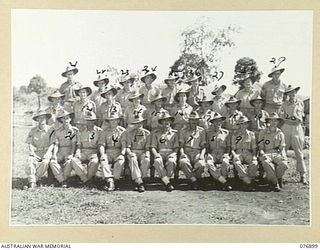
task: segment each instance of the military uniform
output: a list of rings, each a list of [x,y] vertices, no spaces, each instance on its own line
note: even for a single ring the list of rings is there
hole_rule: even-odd
[[[120,89],[115,97],[116,102],[120,103],[120,104],[122,108],[124,113],[125,113],[126,109],[127,109],[132,106],[132,102],[129,101],[128,98],[131,93],[131,91],[126,91],[125,89],[121,89],[121,91]]]
[[[286,86],[283,82],[275,83],[271,80],[267,82],[262,86],[261,95],[261,97],[265,99],[266,103],[264,108],[269,114],[275,112],[279,114],[280,109],[283,102],[284,95],[285,89],[286,91]]]
[[[75,91],[81,87],[81,84],[78,82],[71,82],[67,81],[63,83],[60,88],[59,91],[61,94],[64,94],[63,103],[63,108],[70,112],[73,110],[73,103],[80,98],[76,96]]]
[[[101,105],[103,103],[107,100],[101,96],[102,95],[100,94],[104,92],[102,91],[97,90],[93,92],[90,97],[90,100],[94,102],[97,108],[98,109]]]
[[[237,124],[238,121],[243,115],[242,111],[236,110],[232,112],[229,111],[229,110],[225,112],[227,113],[221,114],[226,117],[226,119],[224,123],[223,127],[231,132],[232,132],[238,129]]]
[[[51,118],[48,120],[47,124],[51,126],[54,126],[52,127],[56,130],[59,129],[62,125],[61,123],[56,120],[56,115],[58,111],[63,109],[64,108],[60,105],[55,106],[57,107],[50,106],[52,107],[48,107],[45,111],[47,112],[45,113],[51,114]]]
[[[190,90],[190,95],[188,97],[187,101],[190,106],[194,109],[195,109],[199,106],[197,102],[197,100],[199,100],[203,99],[204,93],[204,89],[199,86],[195,86],[197,87],[191,87]]]
[[[79,100],[75,101],[73,105],[74,117],[74,123],[76,124],[84,120],[84,115],[85,117],[86,112],[92,112],[96,113],[96,104],[88,98],[84,100]]]
[[[159,111],[156,111],[154,107],[153,109],[149,109],[146,114],[147,120],[147,127],[151,129],[150,130],[151,132],[155,131],[155,130],[160,128],[161,126],[158,121],[162,113],[167,112],[169,112],[163,108],[160,108]]]
[[[261,110],[257,112],[254,110],[250,115],[248,118],[249,118],[251,122],[249,127],[251,131],[253,131],[255,134],[257,140],[258,138],[259,132],[264,129],[266,128],[266,118],[270,117],[269,116],[269,115],[265,110]]]
[[[141,105],[137,106],[139,107],[134,107],[134,105],[130,105],[132,106],[128,107],[124,113],[124,120],[125,124],[129,124],[127,123],[136,116],[140,116],[146,119],[147,119],[147,110],[145,106]]]
[[[203,110],[199,108],[195,111],[199,114],[200,118],[199,122],[199,126],[205,129],[206,130],[208,129],[210,125],[210,121],[214,112],[213,110],[209,109],[205,111],[203,111]]]
[[[184,103],[186,104],[182,107],[177,104],[171,108],[170,114],[175,118],[173,125],[174,129],[179,130],[183,128],[187,123],[188,125],[188,120],[189,116],[193,109],[188,103]]]
[[[253,113],[253,108],[250,103],[249,101],[258,97],[260,93],[259,90],[257,90],[253,88],[249,89],[251,90],[242,89],[237,92],[235,96],[238,100],[241,100],[241,102],[239,106],[239,110],[244,114],[246,114],[246,116],[251,116],[249,115]]]
[[[148,109],[152,107],[153,106],[151,102],[154,98],[160,94],[161,92],[160,88],[157,87],[153,85],[152,86],[149,90],[146,86],[142,86],[139,90],[139,93],[142,94],[143,94],[142,102],[141,103]]]

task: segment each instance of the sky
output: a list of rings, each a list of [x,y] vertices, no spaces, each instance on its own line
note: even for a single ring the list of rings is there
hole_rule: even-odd
[[[133,72],[142,69],[144,65],[157,66],[158,80],[163,80],[167,75],[170,67],[179,56],[181,44],[181,33],[185,28],[193,25],[199,18],[204,16],[209,18],[208,23],[213,29],[220,29],[232,25],[236,25],[240,28],[240,32],[231,37],[237,46],[222,51],[220,69],[225,73],[219,83],[228,85],[231,92],[236,90],[231,85],[236,61],[242,57],[250,57],[256,60],[258,67],[263,73],[260,83],[266,82],[273,65],[270,61],[272,57],[286,57],[286,61],[280,65],[286,69],[282,76],[282,80],[287,84],[301,87],[299,95],[310,96],[312,84],[312,44],[313,20],[312,11],[136,11],[38,10],[14,9],[12,15],[12,85],[18,87],[22,85],[27,85],[34,75],[39,74],[45,79],[49,86],[58,88],[65,80],[61,75],[70,62],[78,61],[79,73],[75,76],[79,82],[90,85],[97,78],[96,69],[104,69],[108,65],[121,69],[129,69]]]

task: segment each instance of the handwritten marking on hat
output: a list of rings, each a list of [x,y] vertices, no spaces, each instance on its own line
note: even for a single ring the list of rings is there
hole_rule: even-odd
[[[286,61],[286,57],[282,56],[283,57],[280,57],[277,59],[274,57],[273,56],[271,60],[270,61],[271,63],[276,64],[277,60],[278,62],[278,65],[275,66],[276,68],[279,67],[282,62]]]
[[[70,66],[75,67],[76,67],[76,66],[78,62],[77,60],[73,65],[71,62],[69,62]]]
[[[129,74],[129,70],[128,69],[124,70],[121,69],[121,74],[124,76],[128,76]]]

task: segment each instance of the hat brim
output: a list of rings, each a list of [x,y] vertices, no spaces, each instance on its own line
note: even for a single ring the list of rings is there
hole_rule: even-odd
[[[231,102],[226,102],[225,105],[226,106],[228,107],[230,104],[240,104],[241,102],[241,100],[237,100],[239,101]]]
[[[297,87],[295,88],[285,92],[285,94],[287,94],[293,91],[294,91],[298,92],[300,89],[300,87]]]
[[[115,120],[119,120],[122,118],[120,117],[109,117],[105,118],[102,118],[102,120],[109,121]]]
[[[142,123],[146,121],[146,119],[141,119],[143,120],[137,121],[128,122],[128,124],[137,124]]]
[[[119,84],[124,85],[124,83],[129,82],[132,84],[134,82],[134,78],[129,78],[123,81],[119,81]]]
[[[214,123],[218,121],[225,121],[226,119],[227,118],[223,116],[218,118],[213,118],[209,120],[210,123]]]
[[[87,96],[90,96],[92,93],[92,89],[89,87],[86,87],[82,88],[75,90],[75,95],[78,96],[79,96],[79,94],[80,90],[85,89],[86,89],[87,93]]]
[[[35,121],[38,121],[38,118],[41,116],[46,116],[46,119],[49,120],[50,119],[52,115],[50,114],[45,114],[47,113],[43,114],[37,115],[31,118]]]
[[[71,116],[70,117],[72,120],[74,117],[74,113],[73,112],[62,116],[56,117],[56,121],[57,120],[61,123],[62,123],[62,119],[67,116]]]
[[[174,122],[175,118],[170,116],[171,117],[162,118],[158,119],[158,123],[161,124],[161,122],[166,120],[170,120],[172,124]]]
[[[268,123],[272,120],[278,120],[278,122],[282,122],[284,120],[281,118],[271,118],[267,117],[269,118],[265,118],[266,123]]]
[[[178,76],[173,78],[168,78],[164,80],[164,83],[169,84],[167,83],[172,82],[176,83],[176,81],[180,78]]]
[[[72,72],[75,74],[79,73],[78,72],[78,69],[77,68],[73,68],[75,69],[68,70],[64,72],[61,74],[63,77],[67,77],[67,73]]]
[[[276,70],[268,74],[269,79],[271,77],[272,77],[273,74],[277,72],[283,73],[285,70],[286,69],[282,68],[277,70]]]
[[[182,93],[186,94],[186,97],[189,98],[190,94],[190,92],[188,91],[182,91],[184,92],[179,92],[175,95],[174,100],[177,102],[179,102],[178,98],[180,94],[184,94]]]
[[[141,99],[144,97],[144,94],[138,94],[140,95],[136,95],[128,98],[129,101],[133,102],[134,99],[142,98]]]
[[[153,73],[150,73],[146,75],[142,77],[141,76],[141,81],[145,83],[145,79],[149,76],[151,76],[153,80],[152,81],[152,82],[156,80],[157,76]]]
[[[246,121],[238,123],[235,124],[237,125],[246,124],[252,122],[249,120]]]
[[[249,101],[250,105],[253,106],[255,105],[253,105],[254,103],[259,101],[263,103],[264,106],[265,104],[265,100],[263,99],[253,99]]]
[[[161,98],[157,98],[150,101],[150,103],[153,103],[159,100],[163,100],[165,103],[167,101],[167,97],[159,97]]]
[[[218,92],[222,87],[223,91],[222,91],[223,93],[226,89],[227,88],[226,85],[222,85],[212,91],[211,94],[215,95],[217,91]]]
[[[103,79],[97,80],[93,82],[94,86],[98,87],[98,83],[103,81],[103,82],[106,86],[109,82],[109,78],[105,78]]]
[[[116,90],[118,89],[112,88],[100,94],[102,96],[100,97],[105,97],[106,94],[111,91],[113,92],[114,96],[116,95],[118,91]]]
[[[200,101],[198,99],[197,103],[199,104],[204,103],[212,103],[209,105],[211,105],[215,102],[213,100],[209,100],[203,101],[204,100]]]
[[[202,76],[196,76],[198,77],[193,77],[195,78],[185,80],[185,83],[191,85],[188,83],[191,83],[197,81],[198,81],[198,82],[202,80]]]
[[[66,95],[62,94],[59,96],[48,96],[48,98],[47,98],[49,102],[53,102],[53,100],[51,99],[57,98],[55,99],[60,98],[61,99]]]

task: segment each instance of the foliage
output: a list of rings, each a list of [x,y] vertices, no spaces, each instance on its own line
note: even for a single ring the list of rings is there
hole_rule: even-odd
[[[29,83],[28,88],[28,92],[30,93],[34,92],[40,95],[43,91],[44,92],[47,86],[47,85],[44,79],[39,75],[34,75],[36,76],[32,77]]]
[[[261,71],[258,70],[258,67],[255,60],[248,57],[242,57],[244,58],[240,58],[236,63],[235,70],[234,69],[235,74],[233,80],[233,84],[238,84],[242,81],[247,78],[251,78],[251,79],[253,83],[259,81],[261,77]]]

